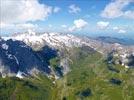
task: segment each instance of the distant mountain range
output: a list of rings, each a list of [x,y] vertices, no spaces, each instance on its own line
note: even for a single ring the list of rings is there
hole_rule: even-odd
[[[118,43],[124,45],[134,45],[134,40],[129,38],[119,38],[106,36],[101,36],[94,39],[98,40],[108,43],[113,43],[111,44],[115,43]]]

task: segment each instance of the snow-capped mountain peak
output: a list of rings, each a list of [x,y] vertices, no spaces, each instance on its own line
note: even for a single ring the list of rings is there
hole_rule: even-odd
[[[46,44],[51,46],[58,47],[66,46],[70,47],[76,45],[74,46],[81,45],[81,38],[79,38],[73,35],[68,34],[64,34],[55,32],[49,33],[37,34],[34,32],[30,30],[26,33],[20,34],[19,34],[15,36],[7,37],[2,37],[6,40],[10,39],[22,41],[26,43],[27,45],[32,46],[38,45],[43,46]]]

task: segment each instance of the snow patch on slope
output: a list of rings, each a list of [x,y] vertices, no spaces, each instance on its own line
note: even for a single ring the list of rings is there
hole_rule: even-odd
[[[8,49],[8,46],[5,42],[3,45],[2,43],[2,48],[6,50]]]

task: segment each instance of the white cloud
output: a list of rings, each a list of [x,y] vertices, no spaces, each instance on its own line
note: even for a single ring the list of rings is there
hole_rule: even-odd
[[[73,4],[69,6],[69,13],[74,13],[75,14],[81,11],[81,9],[77,6],[74,4]]]
[[[67,25],[61,25],[62,28],[67,28]]]
[[[52,12],[52,7],[42,4],[39,3],[38,0],[4,0],[2,1],[1,2],[1,6],[0,4],[1,12],[1,22],[6,24],[13,23],[24,23],[30,21],[43,20],[47,18]]]
[[[114,29],[112,30],[118,30],[120,28],[116,26],[112,28]]]
[[[132,19],[134,19],[134,11],[129,11],[131,10],[124,12],[124,17]]]
[[[76,30],[75,26],[72,26],[71,28],[70,26],[68,30],[71,32],[75,31]]]
[[[99,29],[104,29],[108,27],[109,23],[110,22],[100,21],[98,22],[97,23],[97,27],[101,28]]]
[[[134,2],[134,0],[115,0],[113,1],[107,5],[103,11],[102,10],[101,16],[107,18],[115,18],[123,16],[123,17],[130,18],[134,19],[134,11],[129,11],[131,10],[125,11],[124,12],[124,8],[128,6],[131,2]]]
[[[53,11],[54,13],[58,13],[61,9],[58,7],[54,7]]]
[[[68,29],[70,30],[68,31],[72,31],[71,32],[76,30],[80,30],[88,25],[88,23],[82,19],[76,19],[78,20],[74,20],[74,25]]]
[[[127,32],[126,29],[122,28],[124,27],[119,27],[115,26],[114,28],[113,26],[113,30],[117,32],[118,33],[126,33]]]
[[[121,29],[117,32],[120,33],[126,33],[126,30]]]
[[[52,14],[52,13],[54,9],[50,6],[48,6],[44,4],[40,4],[38,0],[3,0],[2,2],[1,0],[0,9],[1,10],[0,14],[1,12],[0,19],[1,17],[0,22],[0,29],[3,31],[12,31],[10,32],[19,31],[27,31],[29,29],[36,30],[40,30],[41,28],[36,24],[32,24],[33,21],[44,20],[51,14]],[[57,10],[57,8],[55,8],[55,13]]]
[[[75,24],[76,28],[82,28],[86,26],[87,24],[87,22],[82,19],[79,19],[74,21],[74,26]]]

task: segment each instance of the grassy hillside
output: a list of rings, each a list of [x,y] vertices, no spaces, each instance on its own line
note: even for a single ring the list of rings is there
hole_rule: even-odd
[[[93,51],[91,52],[86,52],[88,51],[81,49],[83,48],[73,48],[75,49],[71,58],[72,58],[71,67],[72,71],[62,78],[57,81],[57,93],[56,95],[57,99],[55,100],[134,100],[134,79],[133,81],[134,73],[134,69],[128,69],[128,70],[119,65],[108,65],[104,57],[103,57],[98,53]],[[119,72],[113,71],[109,69],[109,66],[112,66],[115,70],[119,70]],[[121,82],[120,83],[120,84],[117,83]]]
[[[53,89],[54,87],[51,81],[44,76],[40,76],[40,78],[38,79],[25,79],[21,80],[17,78],[3,78],[5,79],[0,78],[0,100],[52,100]]]
[[[68,55],[70,59],[70,67],[71,71],[66,75],[57,80],[56,79],[56,84],[53,84],[51,80],[46,77],[42,75],[39,75],[38,78],[25,79],[21,80],[17,78],[3,78],[5,79],[0,78],[0,100],[134,100],[134,69],[126,69],[123,67],[119,65],[109,64],[106,62],[106,57],[105,59],[102,55],[88,47],[84,47],[80,48],[72,48],[72,49],[68,54]],[[51,59],[51,64],[52,64],[54,68],[59,62],[56,57],[56,59]]]

